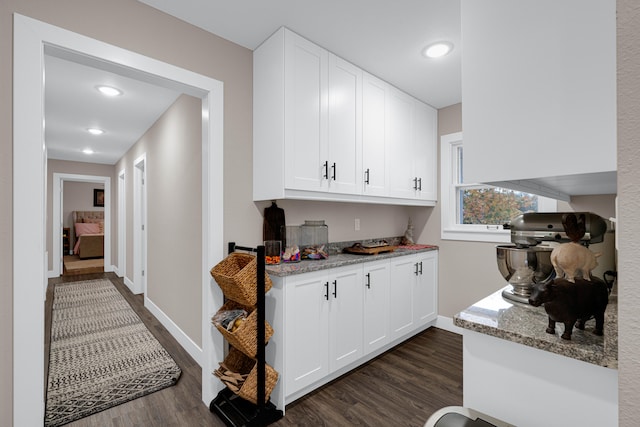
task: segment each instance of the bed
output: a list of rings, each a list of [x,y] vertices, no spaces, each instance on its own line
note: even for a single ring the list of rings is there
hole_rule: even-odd
[[[73,219],[74,240],[75,244],[73,253],[78,255],[80,259],[95,258],[99,258],[104,256],[104,211],[73,211],[72,215]]]

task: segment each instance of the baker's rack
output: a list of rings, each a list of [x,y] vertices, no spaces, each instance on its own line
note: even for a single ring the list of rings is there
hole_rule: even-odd
[[[283,417],[282,411],[277,409],[270,401],[266,401],[265,390],[266,377],[265,372],[265,261],[265,248],[262,244],[255,248],[237,245],[233,242],[228,242],[228,255],[237,250],[256,253],[257,269],[257,284],[256,288],[257,296],[256,310],[257,314],[257,350],[256,354],[257,372],[257,405],[252,403],[234,394],[230,389],[225,387],[211,402],[209,406],[211,412],[216,413],[228,427],[249,427],[266,426]]]

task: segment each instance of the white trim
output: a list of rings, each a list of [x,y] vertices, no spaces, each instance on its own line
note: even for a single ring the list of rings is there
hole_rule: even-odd
[[[112,67],[160,85],[172,85],[187,94],[203,98],[203,195],[202,208],[203,226],[202,290],[203,302],[202,336],[206,367],[202,369],[202,401],[207,404],[223,386],[210,373],[217,365],[223,350],[223,338],[210,332],[210,307],[223,305],[221,293],[215,290],[208,270],[223,258],[223,87],[220,81],[18,14],[14,14],[13,65],[13,271],[21,273],[13,275],[13,422],[17,426],[41,425],[44,415],[44,305],[47,270],[44,263],[33,263],[33,259],[41,259],[45,253],[46,183],[46,158],[44,138],[44,54],[45,46],[52,51],[66,52],[105,67]]]
[[[202,349],[176,324],[156,305],[145,295],[144,300],[144,305],[178,342],[202,368],[203,353]]]
[[[111,258],[111,183],[110,177],[102,176],[86,175],[62,173],[53,173],[53,183],[52,200],[53,204],[52,221],[52,249],[53,277],[58,277],[62,274],[61,267],[63,257],[62,250],[62,232],[63,224],[62,211],[63,207],[62,205],[63,183],[67,181],[72,182],[78,182],[99,183],[104,185],[105,198],[104,203],[104,264],[105,272],[112,271]]]
[[[118,173],[117,198],[118,203],[117,208],[118,243],[117,252],[117,261],[118,267],[114,270],[119,277],[124,277],[126,273],[126,176],[125,169],[123,169]]]
[[[133,277],[134,289],[131,290],[135,294],[146,293],[147,255],[147,234],[146,230],[142,230],[143,225],[146,229],[147,224],[146,183],[147,169],[146,153],[144,153],[133,162],[133,241]]]
[[[134,288],[134,284],[128,277],[124,276],[123,279],[125,284],[132,292],[133,293],[132,289]]]

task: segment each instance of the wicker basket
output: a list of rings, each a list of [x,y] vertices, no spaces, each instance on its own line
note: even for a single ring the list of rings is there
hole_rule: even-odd
[[[257,310],[242,305],[229,299],[218,311],[219,312],[227,310],[242,309],[250,313],[238,329],[232,332],[226,329],[222,326],[214,323],[216,327],[231,345],[249,357],[255,358],[257,353]],[[274,331],[265,319],[265,336],[264,345],[268,342]]]
[[[210,273],[216,281],[222,290],[226,298],[237,302],[246,306],[255,306],[257,302],[257,261],[254,255],[233,252],[211,269]],[[269,292],[273,284],[265,271],[265,292]]]
[[[212,373],[217,377],[235,393],[242,398],[251,402],[257,405],[257,362],[245,355],[237,349],[230,347],[229,353],[221,364],[220,368]],[[269,400],[269,397],[278,380],[278,373],[270,366],[265,363],[265,402]],[[245,378],[240,383],[236,382],[230,384],[227,379],[227,370],[241,375]]]

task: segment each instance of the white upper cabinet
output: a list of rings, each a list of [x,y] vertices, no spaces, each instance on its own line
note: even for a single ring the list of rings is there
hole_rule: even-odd
[[[349,194],[360,194],[362,189],[362,70],[334,55],[329,53],[328,72],[329,80],[328,91],[329,95],[328,110],[328,153],[326,157],[327,182],[330,191]]]
[[[317,190],[321,188],[324,179],[322,167],[327,157],[327,70],[328,52],[305,39],[285,34],[284,43],[285,53],[284,74],[296,77],[284,79],[284,105],[291,108],[284,108],[284,143],[285,173],[285,187],[303,190]]]
[[[436,111],[368,74],[361,69],[282,27],[254,51],[254,142],[253,146],[254,172],[253,180],[254,200],[269,200],[286,198],[416,205],[434,205],[436,200],[436,192],[420,191],[420,184],[431,180],[429,174],[435,173],[436,156],[422,159],[423,155],[436,153],[417,149],[415,122],[429,122]],[[430,139],[426,144],[436,146],[436,134],[422,133]],[[413,117],[422,113],[429,110],[424,119]],[[402,99],[406,104],[399,103],[396,99]],[[426,165],[428,172],[420,171]]]
[[[388,84],[365,72],[363,78],[363,100],[362,104],[363,114],[363,193],[367,195],[380,196],[386,196],[387,190],[387,173],[385,161],[385,108],[388,89]]]
[[[413,98],[396,89],[389,89],[388,94],[388,99],[386,113],[386,154],[389,170],[389,195],[394,197],[413,198],[418,187],[417,178],[414,173],[413,162],[415,155],[412,130],[413,122]]]
[[[484,182],[567,200],[572,195],[616,193],[616,31],[615,0],[530,0],[515,2],[499,0],[463,0],[461,10],[463,43],[462,52],[462,101],[465,157],[464,170],[466,183]]]

